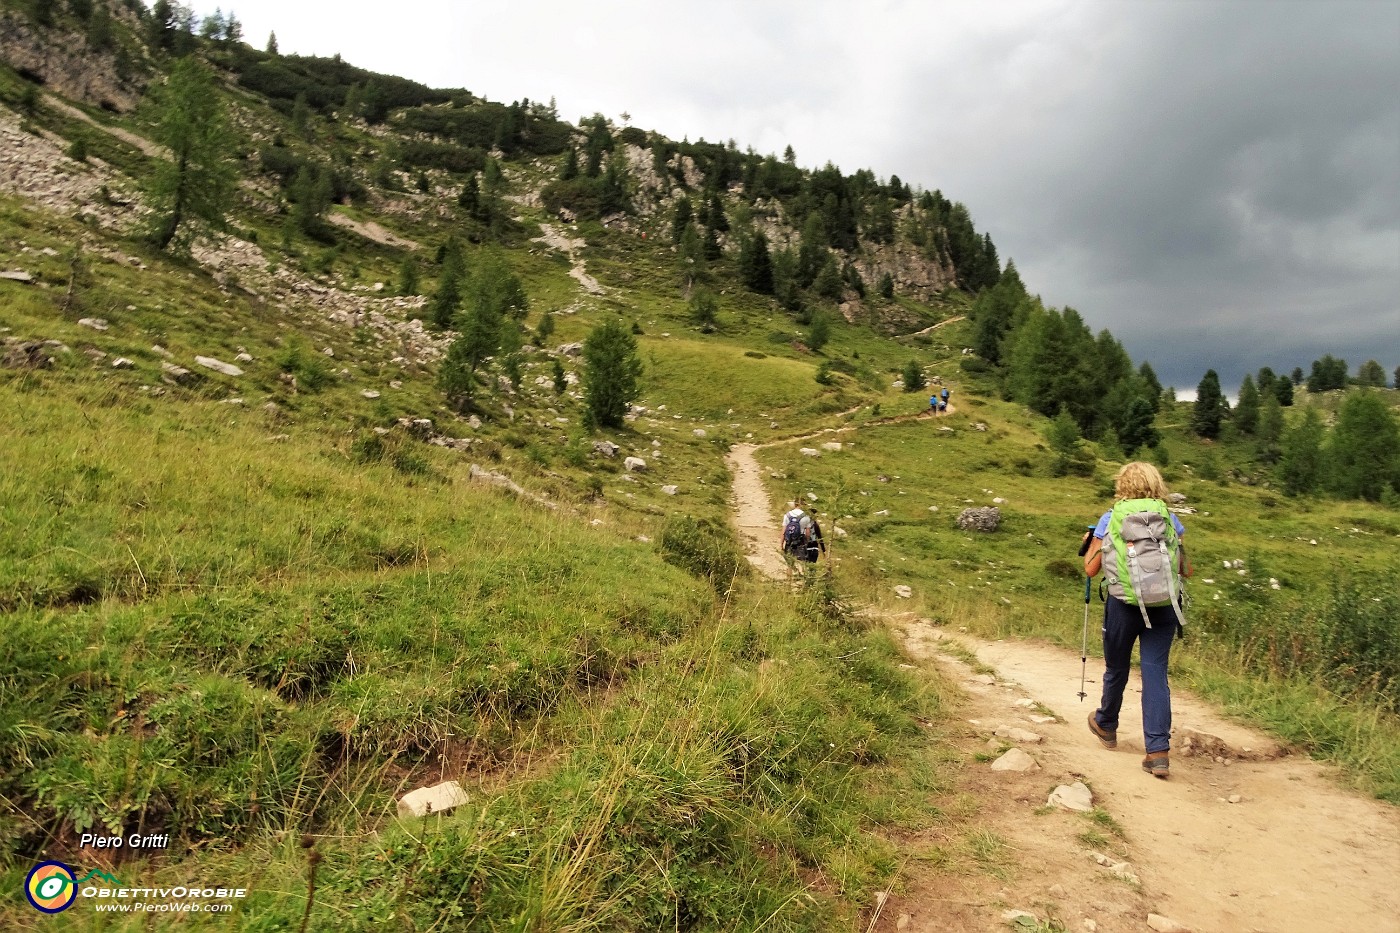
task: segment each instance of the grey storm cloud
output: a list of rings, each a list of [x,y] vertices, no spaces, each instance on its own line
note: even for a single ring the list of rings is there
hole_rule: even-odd
[[[1152,361],[1164,383],[1191,389],[1209,367],[1229,386],[1262,365],[1289,371],[1329,352],[1355,365],[1374,357],[1390,372],[1400,363],[1400,3],[1383,0],[1001,0],[997,3],[895,0],[722,0],[706,5],[657,5],[634,0],[529,0],[507,5],[401,0],[392,18],[368,0],[297,3],[245,0],[236,7],[250,37],[276,29],[283,52],[342,53],[351,62],[442,86],[463,86],[500,100],[556,98],[569,120],[598,111],[677,138],[730,139],[768,153],[793,144],[802,165],[869,169],[959,199],[1047,304],[1075,307],[1092,327],[1110,329],[1136,359]]]

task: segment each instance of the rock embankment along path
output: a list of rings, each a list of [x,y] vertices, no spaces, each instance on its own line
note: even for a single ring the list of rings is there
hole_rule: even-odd
[[[871,905],[869,931],[1006,931],[1019,911],[1071,931],[1193,931],[1197,933],[1400,933],[1400,810],[1341,786],[1335,769],[1291,753],[1265,734],[1231,721],[1208,703],[1179,687],[1173,690],[1174,739],[1171,779],[1160,781],[1141,771],[1140,683],[1134,674],[1124,706],[1117,751],[1103,750],[1084,722],[1096,704],[1102,667],[1090,666],[1089,699],[1079,701],[1081,658],[1066,649],[1016,640],[983,641],[908,614],[883,620],[899,635],[912,662],[934,666],[963,689],[958,718],[946,732],[963,753],[955,794],[975,800],[977,830],[1007,841],[1009,852],[1004,872],[950,875],[924,866],[918,855],[943,842],[938,829],[899,840],[909,858],[896,888]],[[755,445],[737,445],[726,458],[733,477],[732,515],[751,563],[767,576],[786,580],[787,570],[776,547],[778,512],[763,486]],[[1088,786],[1100,820],[1045,806],[1053,788],[1076,783]],[[1014,746],[1032,760],[1028,771],[999,771],[973,756]],[[1102,830],[1110,818],[1122,836]]]

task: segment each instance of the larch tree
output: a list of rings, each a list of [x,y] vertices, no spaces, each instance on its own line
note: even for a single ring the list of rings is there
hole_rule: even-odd
[[[1206,372],[1197,389],[1197,397],[1193,407],[1190,425],[1192,432],[1203,438],[1213,439],[1218,436],[1222,424],[1229,411],[1228,402],[1222,393],[1217,372],[1212,369]]]
[[[153,138],[168,150],[169,159],[156,159],[146,185],[146,199],[152,210],[150,236],[158,249],[185,252],[198,236],[226,230],[226,217],[236,191],[237,171],[233,153],[235,140],[228,124],[212,71],[196,58],[189,57],[176,61],[167,84],[155,91],[159,120]]]

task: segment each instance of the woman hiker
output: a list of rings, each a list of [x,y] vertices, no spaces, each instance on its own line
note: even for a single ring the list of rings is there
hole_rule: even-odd
[[[1167,672],[1170,649],[1181,622],[1175,605],[1147,606],[1130,605],[1112,594],[1106,596],[1103,629],[1104,673],[1101,705],[1088,715],[1088,727],[1107,750],[1117,748],[1117,731],[1134,641],[1139,642],[1142,686],[1142,715],[1145,750],[1143,769],[1159,779],[1168,777],[1170,736],[1172,726],[1171,703]],[[1115,478],[1115,503],[1133,500],[1158,500],[1179,541],[1186,531],[1176,516],[1165,512],[1168,489],[1158,470],[1149,463],[1133,462],[1122,467]],[[1085,574],[1091,578],[1102,570],[1104,541],[1114,512],[1110,510],[1101,516],[1085,554]],[[1177,549],[1179,569],[1184,576],[1191,575],[1184,549]],[[1123,545],[1110,542],[1115,550]],[[1107,574],[1112,581],[1116,573]]]

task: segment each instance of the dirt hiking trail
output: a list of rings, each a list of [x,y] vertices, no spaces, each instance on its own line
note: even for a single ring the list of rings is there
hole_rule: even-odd
[[[893,891],[883,893],[866,915],[867,933],[1034,930],[1104,933],[1139,931],[1213,933],[1400,933],[1400,810],[1341,786],[1335,769],[1286,750],[1267,735],[1227,719],[1208,704],[1175,685],[1172,695],[1174,726],[1171,778],[1160,781],[1142,771],[1140,680],[1134,671],[1124,703],[1116,751],[1105,750],[1085,726],[1097,704],[1102,664],[1090,658],[1085,700],[1079,700],[1081,662],[1077,652],[1016,640],[986,642],[906,613],[880,617],[900,637],[911,662],[935,667],[963,693],[950,725],[935,726],[941,771],[954,770],[953,785],[930,800],[948,818],[926,831],[893,835],[905,861]],[[800,438],[759,445],[736,445],[726,459],[733,475],[732,515],[751,563],[769,578],[787,580],[787,569],[777,549],[779,507],[770,503],[754,451]],[[1095,815],[1044,806],[1052,789],[1079,781],[1091,788]],[[966,850],[968,838],[1000,846],[1001,856],[948,868],[948,853]],[[990,762],[1011,746],[1035,759],[1029,771],[993,771]],[[997,730],[1023,729],[1013,740],[994,737]],[[957,764],[943,761],[951,746]]]

